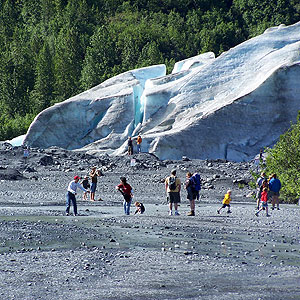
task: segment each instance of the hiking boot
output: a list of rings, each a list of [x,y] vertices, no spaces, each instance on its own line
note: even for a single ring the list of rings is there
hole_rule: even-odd
[[[188,216],[195,216],[195,212],[194,211],[190,211],[187,215]]]
[[[266,217],[270,217],[269,213],[268,215],[267,213]]]
[[[227,212],[228,213],[232,213],[229,209]]]
[[[217,210],[217,213],[220,214],[220,212],[221,211]]]
[[[170,216],[173,215],[172,211],[169,211],[169,214]]]
[[[178,211],[175,211],[175,215],[179,216],[180,215]]]
[[[258,217],[258,212],[256,212],[255,215],[256,216]]]
[[[69,216],[69,213],[66,213],[65,216]]]
[[[279,206],[278,208],[277,206],[277,210],[280,210]]]
[[[276,208],[274,207],[270,208],[273,210]]]

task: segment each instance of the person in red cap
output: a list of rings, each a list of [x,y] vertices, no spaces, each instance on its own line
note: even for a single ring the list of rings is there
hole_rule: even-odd
[[[76,196],[75,198],[77,188],[79,188],[83,191],[89,193],[91,193],[84,188],[83,188],[79,182],[80,178],[79,176],[74,176],[74,180],[71,181],[68,186],[66,198],[66,214],[68,217],[69,213],[71,202],[72,201],[74,209],[74,216],[78,215],[77,214],[77,209]]]

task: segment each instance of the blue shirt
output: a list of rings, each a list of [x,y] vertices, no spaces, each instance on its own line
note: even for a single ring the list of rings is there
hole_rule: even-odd
[[[281,184],[280,180],[276,178],[272,178],[269,183],[269,187],[270,191],[276,192],[277,193],[279,192],[281,188]]]

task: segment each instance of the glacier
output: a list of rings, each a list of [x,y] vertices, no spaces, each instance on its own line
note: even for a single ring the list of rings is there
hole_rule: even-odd
[[[251,160],[262,148],[272,146],[290,126],[290,122],[296,120],[300,105],[300,22],[289,26],[282,25],[268,29],[262,34],[240,44],[217,57],[211,51],[176,63],[171,74],[166,75],[166,67],[162,64],[129,71],[118,75],[82,93],[55,105],[39,113],[30,126],[24,140],[24,144],[33,147],[47,148],[51,146],[58,146],[66,149],[85,151],[92,154],[99,153],[106,153],[110,155],[125,155],[127,148],[127,138],[131,135],[134,141],[139,133],[143,136],[142,150],[152,153],[162,159],[179,159],[183,156],[204,159],[224,159],[238,161]]]

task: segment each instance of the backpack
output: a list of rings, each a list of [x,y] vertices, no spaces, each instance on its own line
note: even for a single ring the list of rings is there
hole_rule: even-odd
[[[169,179],[169,189],[171,190],[175,190],[176,188],[176,177],[172,176],[170,176]]]
[[[192,190],[197,191],[197,192],[201,190],[201,178],[199,174],[197,173],[196,173],[191,177],[192,189]]]

